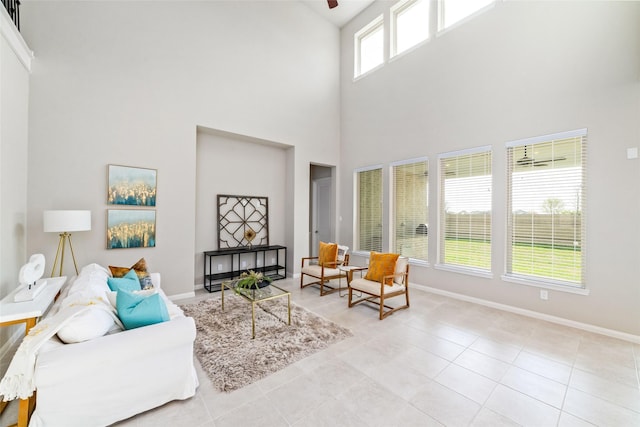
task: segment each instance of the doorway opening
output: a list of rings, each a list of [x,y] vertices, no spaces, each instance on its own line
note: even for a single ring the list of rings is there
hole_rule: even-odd
[[[331,242],[335,241],[335,218],[336,214],[335,199],[335,167],[310,164],[310,193],[309,243],[309,253],[313,256],[318,256],[319,241],[327,242]]]

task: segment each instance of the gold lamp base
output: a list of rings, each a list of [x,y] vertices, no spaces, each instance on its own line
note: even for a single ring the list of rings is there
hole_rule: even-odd
[[[56,265],[58,264],[58,259],[60,258],[59,272],[58,276],[62,276],[63,271],[64,259],[64,255],[66,243],[68,241],[69,248],[70,248],[75,269],[77,275],[79,274],[71,240],[71,234],[67,232],[59,233],[60,238],[58,247],[52,270],[51,277],[54,277],[54,273],[56,269]]]

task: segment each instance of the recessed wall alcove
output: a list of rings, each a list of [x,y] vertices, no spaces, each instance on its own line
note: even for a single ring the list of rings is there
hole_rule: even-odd
[[[293,168],[292,146],[272,141],[220,130],[202,127],[198,127],[196,139],[196,192],[195,257],[194,261],[195,283],[199,287],[203,282],[203,252],[218,249],[217,222],[217,194],[229,194],[268,197],[269,213],[269,243],[287,246],[291,248],[293,244],[293,225],[291,221],[286,221],[288,208],[293,206],[292,192],[286,190],[292,187],[290,172]],[[222,259],[215,262],[228,262]],[[287,265],[292,265],[289,258]],[[293,251],[289,251],[290,258]]]

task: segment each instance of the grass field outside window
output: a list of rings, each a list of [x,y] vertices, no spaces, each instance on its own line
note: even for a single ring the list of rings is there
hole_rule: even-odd
[[[578,284],[582,283],[582,259],[580,251],[573,248],[554,248],[546,246],[524,245],[513,245],[513,273],[541,277],[539,278],[553,277],[573,283]],[[491,243],[469,240],[445,239],[445,263],[450,264],[491,269],[488,247]]]

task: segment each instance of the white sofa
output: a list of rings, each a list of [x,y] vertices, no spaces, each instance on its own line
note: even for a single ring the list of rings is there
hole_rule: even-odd
[[[64,344],[56,335],[42,346],[37,356],[34,377],[36,389],[36,406],[29,423],[30,427],[54,426],[77,427],[106,426],[174,400],[188,399],[195,394],[198,383],[193,361],[193,344],[196,333],[195,324],[192,318],[185,317],[181,309],[170,301],[160,288],[160,274],[152,272],[151,277],[154,287],[166,303],[170,320],[125,331],[115,325],[103,336],[72,344]],[[55,314],[76,282],[72,282],[64,286],[59,299],[44,319]]]

